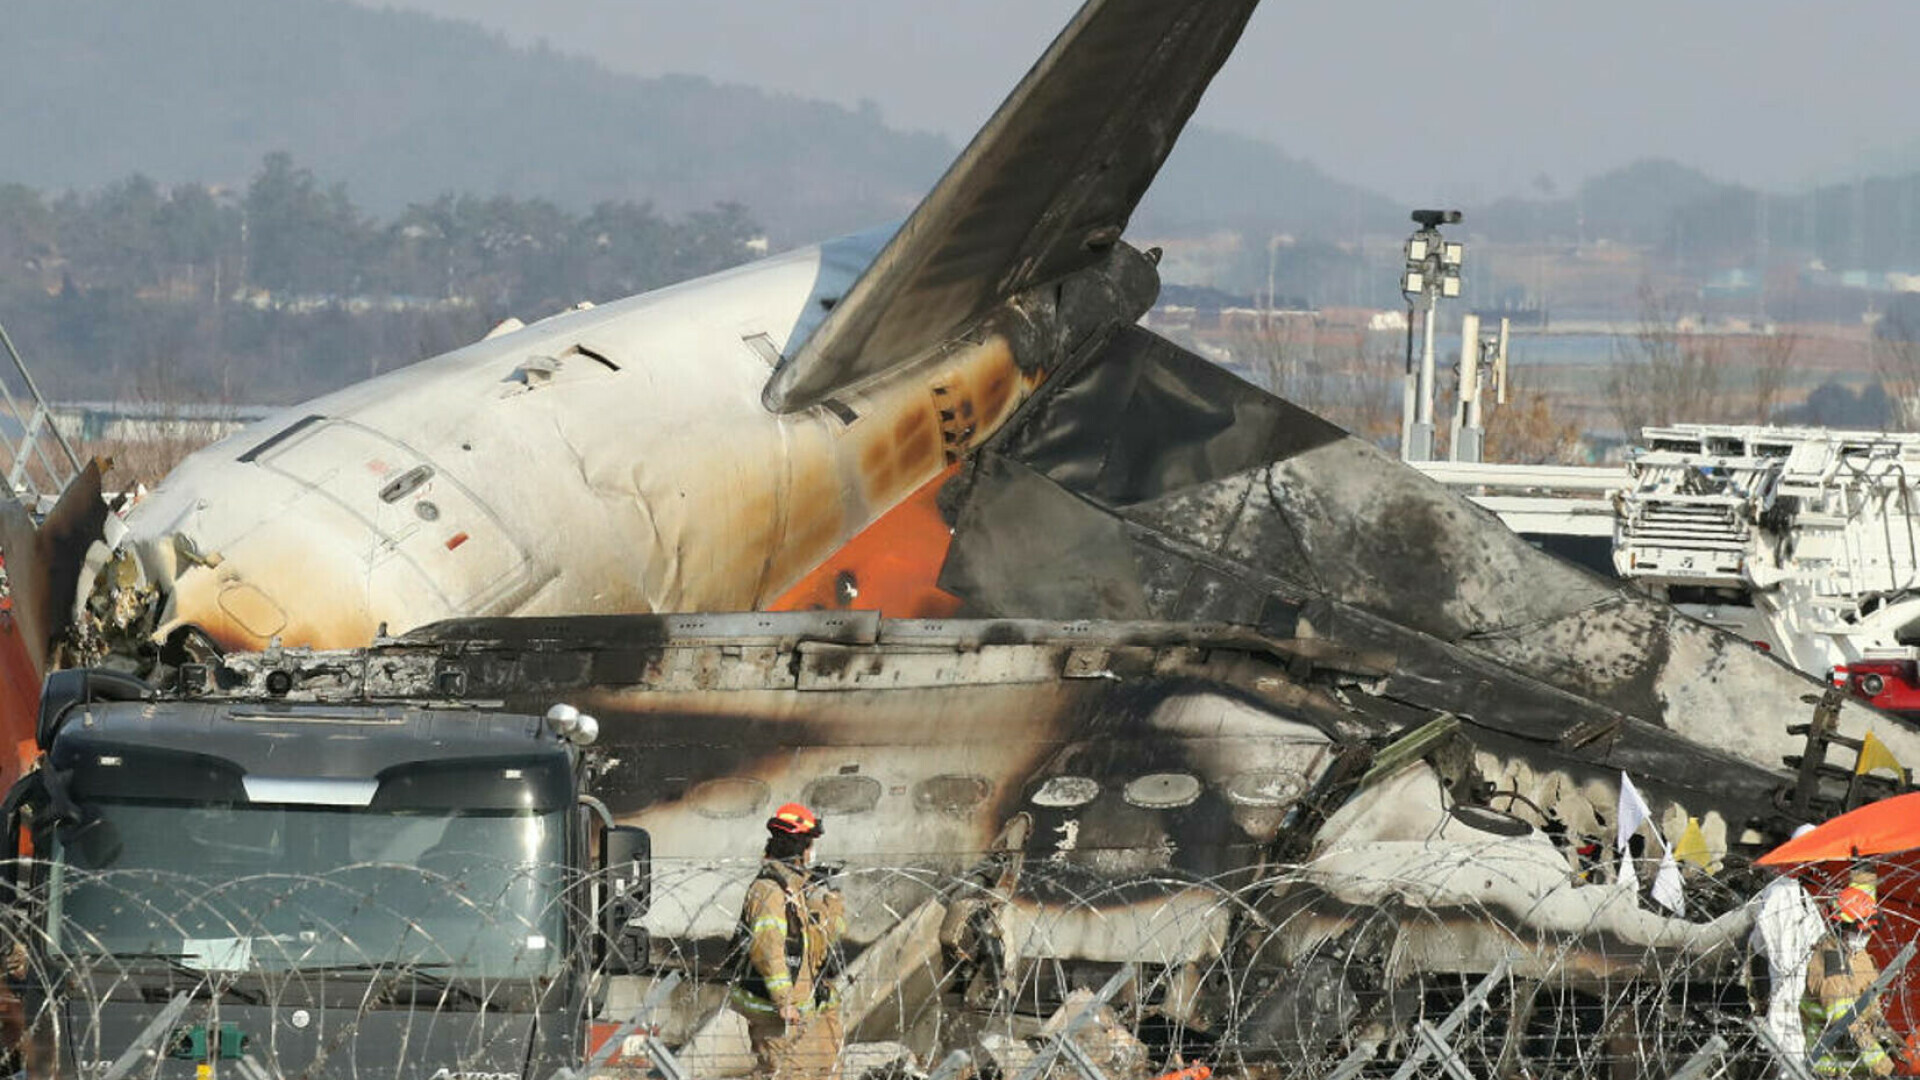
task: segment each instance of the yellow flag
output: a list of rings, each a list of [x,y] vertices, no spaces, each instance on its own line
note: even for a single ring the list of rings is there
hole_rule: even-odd
[[[1704,871],[1711,872],[1712,855],[1697,818],[1689,817],[1685,828],[1672,849],[1676,861],[1692,863]]]
[[[1869,731],[1865,736],[1858,752],[1856,771],[1856,775],[1864,775],[1882,768],[1891,770],[1897,778],[1904,780],[1905,773],[1902,765],[1892,753],[1876,736],[1873,732]]]

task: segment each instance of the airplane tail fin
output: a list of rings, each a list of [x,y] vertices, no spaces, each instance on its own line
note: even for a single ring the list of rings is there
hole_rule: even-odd
[[[776,369],[762,395],[768,408],[782,413],[803,409],[946,340],[1009,297],[1092,265],[1112,248],[1212,78],[1233,48],[1258,0],[1088,0],[861,277],[801,347]]]

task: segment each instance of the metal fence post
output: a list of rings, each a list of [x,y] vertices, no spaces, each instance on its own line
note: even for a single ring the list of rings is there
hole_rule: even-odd
[[[1726,1039],[1721,1035],[1716,1033],[1705,1045],[1685,1062],[1680,1069],[1673,1073],[1669,1080],[1701,1080],[1712,1067],[1715,1061],[1728,1047]]]
[[[1135,963],[1129,962],[1116,971],[1080,1012],[1068,1020],[1051,1039],[1052,1047],[1034,1055],[1014,1080],[1036,1080],[1063,1055],[1089,1080],[1105,1080],[1104,1075],[1073,1041],[1073,1036],[1090,1022],[1100,1008],[1107,1004],[1120,988],[1133,978],[1136,968]]]
[[[1412,1048],[1407,1058],[1392,1076],[1392,1080],[1411,1080],[1428,1057],[1434,1053],[1436,1046],[1446,1051],[1442,1056],[1443,1065],[1459,1080],[1469,1080],[1470,1074],[1464,1077],[1453,1071],[1457,1067],[1464,1072],[1464,1066],[1451,1051],[1449,1042],[1454,1032],[1464,1024],[1472,1009],[1484,1002],[1494,987],[1506,976],[1513,958],[1507,957],[1499,961],[1452,1011],[1437,1025],[1427,1025],[1423,1020],[1416,1028],[1418,1045]]]
[[[174,996],[115,1060],[101,1076],[101,1080],[122,1080],[151,1044],[170,1030],[184,1012],[192,999],[193,991],[182,991]]]
[[[605,1065],[619,1050],[627,1037],[650,1022],[653,1014],[682,979],[679,972],[670,972],[652,985],[632,1016],[618,1027],[578,1071],[564,1066],[554,1072],[551,1080],[579,1080]],[[686,1080],[686,1074],[676,1059],[651,1031],[645,1031],[643,1037],[653,1070],[669,1080]]]

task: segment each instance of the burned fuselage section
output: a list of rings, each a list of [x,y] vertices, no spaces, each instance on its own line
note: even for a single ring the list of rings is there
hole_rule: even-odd
[[[1608,739],[1568,745],[1539,740],[1528,726],[1545,690],[1490,682],[1471,716],[1422,704],[1394,692],[1398,658],[1214,623],[981,621],[929,622],[822,613],[477,621],[440,624],[363,651],[253,653],[183,672],[190,694],[260,701],[401,700],[531,713],[565,701],[601,719],[600,761],[592,789],[621,823],[644,826],[653,837],[653,890],[643,922],[649,963],[716,983],[772,805],[798,798],[822,812],[853,920],[849,1024],[869,1036],[928,1041],[927,1015],[1047,1015],[1075,986],[1131,963],[1151,986],[1130,1006],[1198,1039],[1239,1039],[1255,1052],[1297,1057],[1348,1051],[1365,1030],[1389,1031],[1419,1011],[1422,989],[1490,973],[1563,984],[1685,969],[1724,980],[1743,917],[1697,910],[1692,921],[1646,909],[1632,889],[1584,866],[1579,850],[1611,830],[1616,776],[1628,763],[1667,816],[1702,818],[1724,853],[1727,835],[1774,833],[1784,777],[1625,718]],[[721,1053],[726,1017],[711,994],[689,993],[673,1029],[692,1053]],[[1298,989],[1307,976],[1336,1007],[1303,1011]]]
[[[1381,693],[1420,706],[1485,719],[1489,695],[1499,696],[1502,733],[1559,752],[1611,744],[1631,726],[1642,730],[1619,747],[1622,769],[1659,773],[1658,757],[1640,759],[1632,746],[1664,739],[1669,749],[1714,747],[1767,771],[1806,747],[1788,725],[1804,717],[1804,697],[1826,688],[1750,644],[1533,548],[1484,510],[1311,413],[1269,394],[1144,330],[1126,327],[1091,358],[1053,377],[943,492],[955,529],[939,582],[971,617],[1214,620],[1261,627],[1273,636],[1391,654],[1397,659]],[[1920,756],[1920,731],[1853,703],[1836,703],[1832,723],[1854,739],[1873,727],[1901,759]]]

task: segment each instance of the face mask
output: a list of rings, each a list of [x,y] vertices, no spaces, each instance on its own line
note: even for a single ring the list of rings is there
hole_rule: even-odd
[[[803,864],[808,867],[812,867],[816,862],[816,853],[814,847],[810,846],[805,850],[803,858]]]
[[[1847,949],[1857,951],[1864,950],[1868,943],[1869,935],[1863,932],[1848,932],[1844,938]]]

